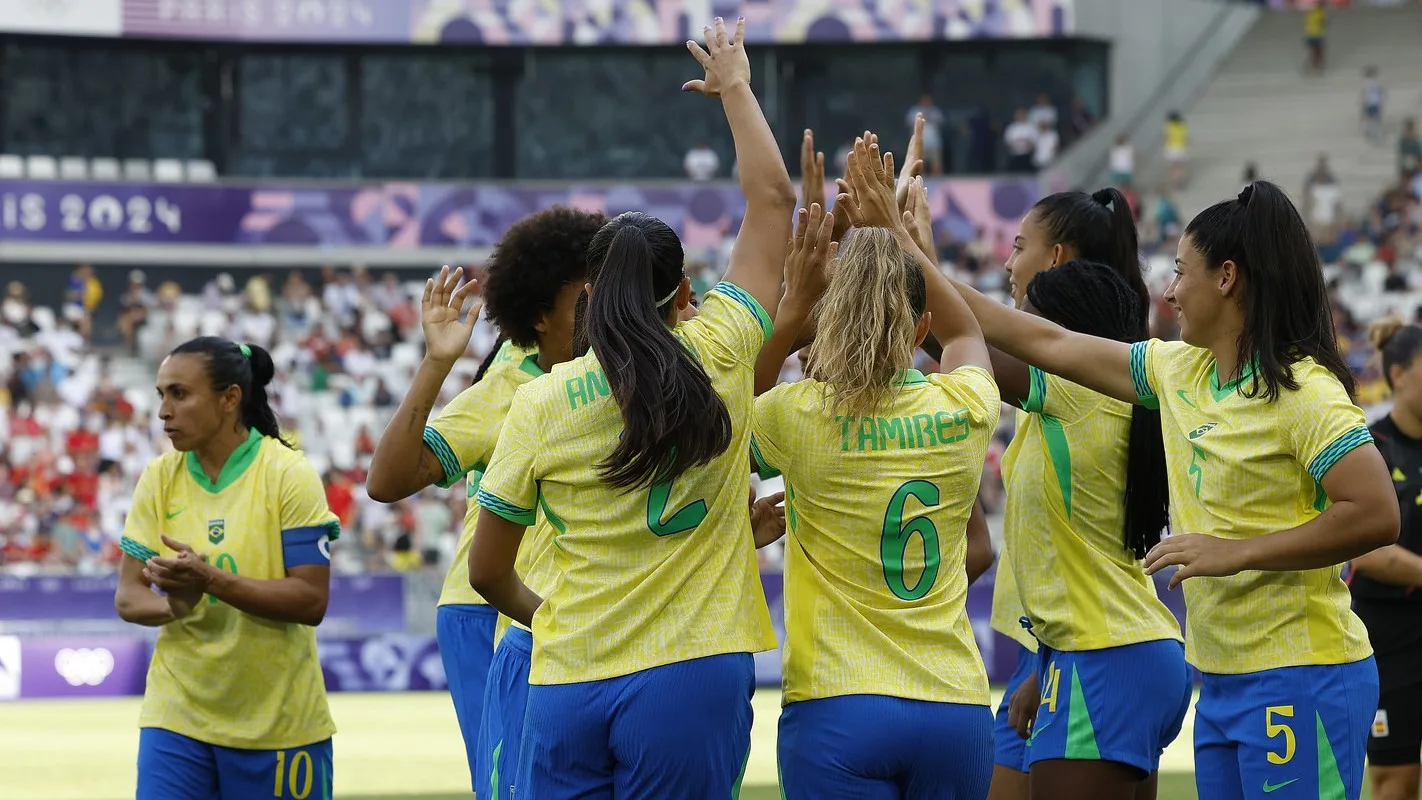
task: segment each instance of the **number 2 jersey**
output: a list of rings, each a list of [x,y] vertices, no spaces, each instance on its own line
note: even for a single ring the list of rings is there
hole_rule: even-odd
[[[204,597],[189,616],[161,627],[149,669],[139,726],[159,728],[214,745],[252,750],[278,750],[321,742],[334,734],[317,650],[314,626],[277,622],[242,612],[211,597]],[[329,566],[329,541],[339,536],[339,523],[328,507],[320,477],[302,454],[254,431],[227,461],[215,483],[205,475],[194,453],[170,452],[150,462],[136,487],[120,546],[126,554],[139,560],[175,554],[162,543],[161,535],[187,544],[221,570],[259,580],[282,579],[292,567],[311,565]]]
[[[900,387],[886,408],[872,416],[841,416],[826,408],[825,384],[811,379],[777,386],[756,400],[754,419],[754,454],[762,476],[784,475],[787,529],[785,595],[784,703],[858,693],[987,706],[989,683],[966,609],[966,528],[978,491],[986,450],[1000,414],[999,392],[991,375],[983,368],[968,366],[926,377],[914,369],[899,375]]]
[[[608,679],[655,667],[713,655],[770,650],[777,645],[760,580],[749,520],[749,426],[756,356],[771,332],[769,317],[752,296],[724,281],[708,292],[695,319],[678,324],[673,332],[701,364],[729,412],[732,435],[728,449],[706,465],[694,467],[670,483],[622,490],[603,483],[596,466],[613,451],[625,427],[605,374],[594,352],[564,363],[518,390],[476,498],[480,506],[512,522],[532,526],[538,508],[552,527],[553,579],[534,618],[530,684],[541,685]]]

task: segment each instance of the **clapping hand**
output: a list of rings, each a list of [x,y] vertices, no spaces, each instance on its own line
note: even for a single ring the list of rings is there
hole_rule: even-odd
[[[716,17],[714,30],[710,27],[704,28],[706,48],[704,49],[691,40],[687,40],[687,48],[705,70],[705,80],[691,80],[681,87],[684,92],[697,91],[710,98],[718,98],[725,92],[738,86],[749,85],[751,73],[749,61],[744,47],[745,21],[742,17],[738,22],[734,37],[728,37],[723,18]]]
[[[478,289],[478,281],[471,279],[460,287],[459,282],[463,274],[463,268],[456,268],[451,272],[447,265],[442,267],[437,278],[427,280],[421,302],[421,321],[428,359],[451,367],[467,350],[482,304],[476,299],[466,313],[463,308],[466,300]]]
[[[935,246],[927,190],[921,177],[915,177],[910,182],[910,188],[907,194],[903,220],[911,238],[923,253],[930,255],[935,252]]]
[[[166,593],[175,617],[181,618],[187,616],[202,598],[211,580],[207,557],[197,553],[188,545],[163,535],[162,542],[177,554],[172,557],[154,557],[146,560],[143,574],[146,580]]]
[[[922,159],[923,151],[923,133],[925,122],[924,114],[920,113],[916,115],[912,134],[908,143],[904,157],[904,164],[899,174],[896,189],[896,198],[900,209],[905,209],[910,195],[912,182],[922,174],[924,163]]]
[[[894,160],[891,153],[885,153],[881,156],[877,142],[871,143],[862,137],[857,139],[848,160],[848,181],[840,181],[841,192],[836,202],[845,206],[853,225],[857,227],[876,227],[902,231],[905,227],[895,199]]]
[[[831,241],[832,222],[826,215],[820,203],[812,203],[808,209],[801,208],[797,213],[797,227],[789,247],[785,267],[785,298],[781,303],[782,308],[790,306],[807,311],[817,301],[827,286],[826,267],[837,255],[838,243]]]

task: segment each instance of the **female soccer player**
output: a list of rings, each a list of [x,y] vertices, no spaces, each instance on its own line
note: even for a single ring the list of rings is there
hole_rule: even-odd
[[[687,43],[707,74],[684,87],[721,99],[734,137],[747,209],[725,279],[706,295],[695,319],[676,324],[691,295],[679,239],[665,223],[632,211],[609,222],[589,246],[589,263],[601,264],[590,287],[585,330],[592,350],[520,390],[478,493],[480,512],[470,559],[470,581],[493,606],[535,632],[518,786],[518,796],[733,797],[748,755],[753,684],[752,654],[775,646],[753,550],[748,513],[749,420],[755,364],[779,296],[795,195],[776,143],[750,88],[743,20],[732,38],[718,18],[715,31],[707,30],[707,51]],[[545,599],[530,589],[515,571],[515,553],[537,506],[553,525],[557,576]]]
[[[997,423],[1000,401],[980,332],[967,307],[910,239],[895,202],[893,172],[861,138],[849,162],[854,195],[840,197],[857,229],[840,252],[826,293],[815,308],[817,338],[811,346],[808,379],[772,388],[755,402],[752,451],[762,476],[784,473],[787,490],[785,708],[780,718],[779,757],[783,793],[790,798],[985,797],[992,772],[992,724],[987,679],[966,612],[966,528],[974,506],[988,442]],[[831,222],[813,204],[796,235],[791,262],[827,257]],[[778,343],[795,339],[816,298],[796,293],[797,281],[789,280],[777,319]],[[912,368],[914,352],[931,327],[944,347],[942,374],[927,378]],[[772,363],[784,363],[786,351],[766,355]]]
[[[1204,674],[1195,725],[1196,771],[1199,796],[1213,798],[1359,797],[1367,729],[1377,706],[1377,673],[1365,628],[1349,608],[1349,593],[1340,578],[1340,563],[1397,540],[1399,514],[1385,464],[1349,395],[1354,381],[1338,353],[1321,269],[1305,224],[1283,192],[1275,185],[1256,181],[1235,199],[1216,204],[1191,221],[1178,248],[1176,276],[1165,296],[1181,317],[1183,342],[1119,342],[1069,331],[1046,320],[1006,308],[960,285],[990,342],[1027,363],[1114,398],[1161,409],[1174,530],[1183,531],[1154,547],[1144,560],[1148,575],[1176,565],[1171,586],[1184,582],[1188,612],[1187,659]]]
[[[175,450],[150,462],[139,480],[120,544],[125,554],[114,604],[122,620],[161,629],[148,675],[140,726],[137,797],[141,800],[284,798],[291,800],[330,797],[332,782],[332,725],[313,631],[326,613],[329,587],[329,547],[340,531],[315,468],[283,442],[265,390],[275,374],[271,357],[260,347],[205,336],[179,345],[158,370],[159,416]]]
[[[555,206],[521,219],[504,233],[487,264],[483,293],[489,317],[505,340],[485,362],[475,383],[450,402],[434,420],[426,422],[448,373],[467,348],[479,310],[477,303],[461,316],[461,310],[478,285],[472,281],[459,286],[462,271],[442,269],[438,279],[427,282],[421,310],[427,352],[410,389],[378,444],[366,484],[372,499],[393,503],[432,485],[448,487],[467,475],[467,495],[472,499],[494,448],[516,389],[572,356],[573,308],[586,280],[586,247],[605,220],[602,215]],[[522,712],[519,677],[527,674],[528,631],[523,628],[501,638],[498,656],[495,649],[497,613],[468,585],[467,562],[478,506],[470,502],[457,550],[446,576],[437,614],[437,635],[476,793],[488,793],[497,773],[506,785],[514,779]],[[548,538],[539,525],[520,553],[520,575],[540,590],[549,583]],[[514,714],[505,714],[502,700],[507,697]],[[507,796],[508,788],[492,790],[495,796]],[[485,682],[490,674],[496,675],[494,689]]]
[[[1381,354],[1384,376],[1395,400],[1390,414],[1371,427],[1371,432],[1389,468],[1398,499],[1402,523],[1399,542],[1354,559],[1350,584],[1355,610],[1367,628],[1376,653],[1380,685],[1380,697],[1367,747],[1372,797],[1376,800],[1415,799],[1419,790],[1419,754],[1422,750],[1422,603],[1415,587],[1422,586],[1422,540],[1419,533],[1422,499],[1422,374],[1417,356],[1422,350],[1422,327],[1387,318],[1373,324],[1370,335]]]

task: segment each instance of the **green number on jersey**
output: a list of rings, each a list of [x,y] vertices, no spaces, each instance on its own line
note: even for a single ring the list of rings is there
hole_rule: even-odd
[[[1193,452],[1191,462],[1186,473],[1193,478],[1193,485],[1195,496],[1199,498],[1203,470],[1202,463],[1208,460],[1204,452],[1199,447],[1192,445]]]
[[[881,558],[886,583],[896,597],[908,601],[920,600],[931,590],[936,580],[940,563],[940,546],[938,533],[932,521],[926,515],[916,518],[904,525],[904,507],[908,497],[912,496],[927,508],[940,504],[940,491],[932,482],[915,479],[900,486],[891,499],[885,514],[881,539]],[[924,549],[924,565],[923,570],[914,586],[909,588],[904,582],[904,557],[909,541],[915,534],[921,537]]]
[[[672,481],[652,485],[649,493],[646,516],[647,527],[657,536],[668,536],[683,533],[694,529],[704,521],[708,514],[707,505],[704,499],[699,499],[680,508],[664,521],[672,487]]]
[[[240,574],[235,560],[229,553],[224,552],[218,555],[214,563],[217,568],[228,572],[234,575]],[[211,606],[218,602],[218,598],[208,595],[208,601]]]

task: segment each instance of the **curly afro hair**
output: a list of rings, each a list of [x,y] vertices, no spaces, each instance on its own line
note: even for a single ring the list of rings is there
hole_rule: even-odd
[[[486,272],[482,294],[489,319],[497,326],[503,336],[523,347],[535,347],[538,342],[535,326],[541,315],[553,309],[558,294],[569,282],[585,280],[587,273],[586,250],[594,235],[607,222],[603,214],[575,210],[564,206],[554,206],[523,218],[510,227],[498,242],[485,266]]]

